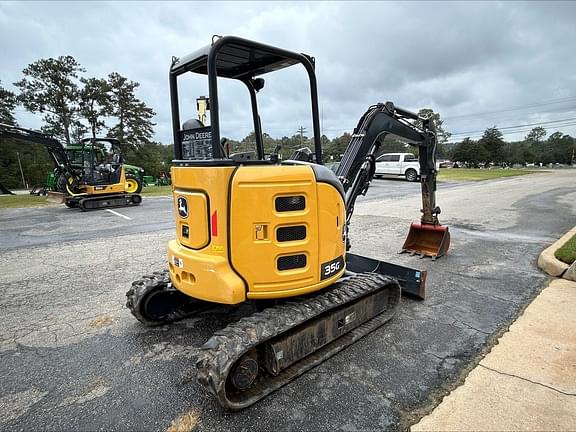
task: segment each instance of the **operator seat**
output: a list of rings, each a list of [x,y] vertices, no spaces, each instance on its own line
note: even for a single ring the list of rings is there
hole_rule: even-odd
[[[187,120],[182,124],[182,130],[187,130],[201,128],[205,127],[203,123],[199,120],[194,118]]]

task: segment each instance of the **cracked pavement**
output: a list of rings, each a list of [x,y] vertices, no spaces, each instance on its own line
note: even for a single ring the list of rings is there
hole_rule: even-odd
[[[242,309],[216,307],[177,324],[149,329],[136,322],[125,307],[125,294],[132,281],[147,273],[165,268],[166,242],[173,237],[172,207],[168,198],[147,198],[141,207],[118,209],[129,221],[103,211],[84,213],[58,206],[0,210],[0,253],[2,269],[0,276],[0,430],[165,430],[179,420],[198,430],[244,429],[261,430],[404,430],[434,408],[441,398],[457,385],[544,286],[548,279],[534,265],[541,250],[574,225],[576,202],[576,170],[567,170],[468,184],[440,185],[438,204],[442,207],[441,222],[451,227],[452,243],[449,255],[436,261],[396,254],[420,207],[419,184],[376,179],[367,197],[358,200],[351,228],[352,252],[428,270],[426,301],[404,299],[397,318],[253,407],[236,414],[224,413],[195,381],[195,351],[213,332],[243,315]]]

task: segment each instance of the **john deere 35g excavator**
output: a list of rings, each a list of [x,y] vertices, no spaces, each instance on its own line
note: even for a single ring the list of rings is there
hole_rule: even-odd
[[[26,144],[33,143],[45,146],[55,166],[56,192],[52,191],[48,192],[48,200],[57,203],[62,203],[71,208],[79,208],[83,211],[105,208],[139,205],[142,199],[139,193],[142,187],[142,182],[140,178],[132,174],[127,174],[123,165],[119,141],[113,138],[86,138],[79,144],[82,150],[79,161],[70,162],[67,152],[58,140],[48,135],[35,131],[4,124],[0,124],[0,139],[9,139]]]
[[[247,407],[346,347],[389,320],[398,308],[402,290],[422,298],[424,294],[425,272],[347,253],[349,246],[348,229],[356,198],[366,192],[374,174],[375,155],[385,135],[394,135],[419,146],[424,204],[422,225],[430,224],[431,231],[444,229],[443,244],[437,244],[436,256],[445,253],[448,247],[447,230],[439,226],[434,198],[436,170],[434,161],[435,135],[432,123],[390,103],[373,105],[360,119],[336,174],[322,164],[316,78],[313,57],[234,37],[213,39],[212,44],[182,59],[174,58],[170,71],[170,83],[175,155],[171,172],[176,223],[176,238],[168,243],[168,270],[149,275],[133,283],[127,294],[127,306],[138,320],[149,325],[162,324],[188,316],[212,303],[235,305],[247,302],[275,301],[273,306],[250,315],[214,334],[201,349],[197,361],[199,382],[209,390],[226,409],[237,410]],[[256,94],[265,86],[261,75],[294,65],[303,65],[309,79],[315,161],[280,160],[277,153],[265,156]],[[240,80],[246,86],[251,102],[256,152],[229,154],[220,139],[218,77]],[[207,126],[195,119],[181,125],[178,92],[178,77],[188,73],[205,74],[208,79],[211,125]],[[434,239],[427,238],[425,242],[428,249]],[[422,233],[414,233],[415,242]]]

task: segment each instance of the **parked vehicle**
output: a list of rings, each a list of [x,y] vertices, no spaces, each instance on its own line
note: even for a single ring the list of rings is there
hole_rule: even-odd
[[[83,211],[111,207],[132,206],[139,205],[142,199],[139,193],[142,187],[141,178],[128,173],[123,161],[119,141],[113,138],[89,138],[82,140],[81,145],[78,149],[78,155],[74,154],[71,149],[67,151],[57,139],[43,133],[0,123],[0,139],[8,139],[25,144],[39,144],[45,146],[54,164],[54,178],[57,191],[46,190],[48,202],[63,203],[70,208],[79,208]],[[69,156],[79,156],[79,160],[72,162]]]
[[[376,160],[376,166],[375,177],[379,178],[385,175],[393,175],[404,176],[407,181],[413,182],[419,180],[420,168],[418,158],[411,153],[388,153],[380,155]]]

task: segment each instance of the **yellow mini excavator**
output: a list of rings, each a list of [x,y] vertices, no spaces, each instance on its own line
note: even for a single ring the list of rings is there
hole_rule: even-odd
[[[424,204],[422,224],[440,229],[434,198],[436,172],[434,159],[435,135],[432,123],[389,102],[371,106],[359,121],[336,173],[322,165],[322,160],[316,80],[313,57],[234,37],[222,37],[213,40],[212,44],[182,59],[174,58],[170,70],[170,83],[175,155],[171,172],[177,237],[168,243],[168,271],[153,273],[135,282],[127,293],[127,306],[138,320],[149,325],[162,324],[189,316],[212,303],[236,305],[248,302],[274,305],[246,317],[213,335],[201,349],[197,361],[199,382],[227,409],[238,410],[249,406],[351,344],[389,320],[398,308],[401,291],[424,298],[425,272],[347,253],[349,246],[348,229],[356,198],[366,192],[374,174],[376,152],[386,135],[393,135],[419,147]],[[265,155],[256,94],[264,88],[263,75],[295,65],[303,66],[309,79],[314,152],[296,152],[294,159],[280,161],[277,148],[271,155]],[[220,138],[218,86],[219,78],[238,80],[246,86],[251,103],[256,144],[254,152],[230,153]],[[178,78],[189,73],[208,75],[210,127],[195,119],[180,123]],[[449,246],[446,234],[437,245],[436,255],[444,254]]]
[[[63,203],[70,208],[79,208],[83,211],[114,207],[119,207],[139,205],[143,199],[138,193],[141,189],[141,180],[135,176],[126,173],[122,161],[119,141],[113,138],[88,138],[83,140],[79,146],[81,156],[76,166],[71,162],[66,151],[61,143],[53,137],[34,130],[26,129],[0,123],[0,139],[6,139],[26,144],[39,144],[45,146],[54,164],[54,173],[57,180],[57,191],[48,191],[48,201],[56,203]]]

